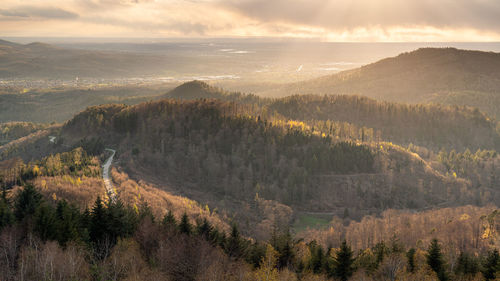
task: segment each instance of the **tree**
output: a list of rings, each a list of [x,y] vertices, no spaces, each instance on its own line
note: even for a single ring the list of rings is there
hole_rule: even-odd
[[[255,273],[255,280],[262,281],[273,281],[278,280],[279,275],[276,267],[278,254],[276,250],[272,246],[268,244],[266,248],[266,252],[265,256],[261,260],[259,269]]]
[[[415,270],[416,265],[415,264],[415,255],[416,251],[414,248],[410,248],[412,249],[409,249],[406,256],[407,256],[408,264],[407,268],[409,272],[413,273]]]
[[[469,254],[465,252],[461,252],[457,260],[457,265],[455,269],[455,273],[458,274],[468,276],[474,276],[479,270],[479,266],[478,262],[474,257]]]
[[[11,210],[9,203],[6,198],[2,197],[1,199],[0,197],[0,232],[5,227],[11,225],[14,221],[14,216]]]
[[[15,202],[15,210],[14,214],[18,221],[22,221],[25,217],[33,215],[42,202],[42,195],[35,189],[33,185],[27,183],[17,196]]]
[[[333,260],[332,272],[331,275],[343,281],[347,280],[351,277],[355,270],[353,265],[354,263],[353,253],[350,247],[344,239],[339,250]]]
[[[179,230],[180,232],[185,234],[190,235],[192,231],[192,227],[189,221],[189,219],[187,213],[184,213],[181,218],[181,220],[179,224]]]
[[[313,273],[318,274],[322,272],[324,268],[325,262],[325,256],[322,247],[315,242],[317,241],[313,241],[308,245],[311,256],[310,261],[309,259],[308,267]]]
[[[226,243],[226,248],[225,246],[226,251],[230,256],[235,258],[239,258],[244,254],[245,248],[245,247],[238,229],[236,224],[233,224],[231,232],[231,234],[227,240]]]
[[[197,234],[201,236],[206,240],[210,240],[210,235],[213,229],[213,228],[206,218],[202,218],[204,219],[201,221],[197,221],[197,225],[196,230]]]
[[[102,202],[100,197],[98,196],[95,202],[90,215],[89,230],[89,239],[94,250],[94,256],[100,260],[104,260],[110,253],[112,247],[112,243],[110,237],[108,233],[109,225],[107,211]]]
[[[295,257],[294,246],[294,242],[291,235],[289,230],[288,230],[280,235],[275,232],[273,232],[271,240],[271,244],[278,253],[278,261],[277,266],[280,270],[285,267],[289,267],[293,262]]]
[[[37,209],[34,215],[34,230],[43,241],[51,240],[56,238],[56,221],[54,209],[46,204],[41,204]]]
[[[441,252],[441,248],[437,239],[433,239],[429,247],[428,252],[426,256],[427,259],[427,263],[434,272],[436,272],[438,277],[440,281],[445,281],[449,279],[445,270],[445,265],[442,253]]]
[[[80,214],[79,210],[75,207],[69,204],[64,200],[60,200],[57,204],[55,215],[56,217],[57,235],[56,239],[57,239],[60,245],[65,246],[67,242],[80,238],[79,228],[80,218]]]
[[[119,237],[127,237],[133,234],[137,226],[137,222],[138,218],[134,210],[129,206],[124,206],[120,200],[113,201],[115,202],[110,202],[107,207],[108,234],[111,239],[112,244],[114,245]]]
[[[166,213],[162,221],[163,226],[168,227],[166,228],[171,228],[173,229],[177,227],[177,224],[176,219],[171,210],[169,210],[167,214]]]
[[[376,267],[378,267],[378,265],[382,263],[386,255],[388,254],[389,250],[384,241],[381,241],[374,246],[373,251],[376,257]]]
[[[485,279],[488,280],[493,280],[496,278],[497,274],[496,274],[500,269],[500,257],[499,253],[497,249],[496,249],[492,251],[491,251],[483,265],[483,268],[482,273]]]

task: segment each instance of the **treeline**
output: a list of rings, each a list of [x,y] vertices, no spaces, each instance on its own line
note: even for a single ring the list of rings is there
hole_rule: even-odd
[[[65,125],[63,131],[82,135],[102,133],[102,138],[115,141],[121,151],[130,151],[129,160],[143,164],[154,173],[161,174],[168,170],[168,180],[183,184],[196,183],[197,187],[221,196],[230,196],[243,199],[253,198],[256,193],[267,199],[275,199],[288,204],[299,203],[308,198],[309,179],[312,175],[325,174],[341,174],[370,173],[374,171],[374,154],[369,147],[346,141],[337,141],[330,137],[288,122],[269,122],[260,118],[247,115],[245,107],[236,104],[210,100],[184,101],[163,100],[125,108],[116,106],[91,108],[76,117]]]
[[[90,155],[81,146],[71,151],[50,155],[40,160],[31,161],[25,164],[21,159],[17,158],[0,162],[0,187],[3,189],[9,189],[15,185],[19,185],[27,181],[35,178],[39,176],[54,176],[69,175],[77,177],[97,177],[101,175],[101,170],[98,159],[94,156]],[[85,144],[89,143],[94,144],[93,142],[83,142]]]
[[[475,150],[480,149],[498,149],[500,145],[500,136],[496,129],[496,124],[478,110],[465,107],[434,105],[411,105],[377,101],[365,97],[341,95],[322,96],[306,95],[297,95],[275,100],[268,106],[268,110],[282,115],[290,119],[315,122],[329,120],[339,122],[345,122],[359,126],[355,131],[357,138],[367,141],[391,141],[398,144],[407,145],[411,143],[435,150],[445,148],[449,150],[454,149],[463,151],[467,148]],[[322,126],[322,132],[334,135],[340,130],[337,126]],[[371,131],[365,128],[373,128]]]
[[[441,150],[436,156],[436,160],[444,166],[444,170],[455,177],[460,177],[470,180],[473,187],[484,187],[492,189],[496,189],[500,188],[500,157],[496,151],[490,150],[477,150],[474,154],[468,149],[463,152]]]
[[[4,254],[0,256],[0,277],[4,280],[127,280],[131,278],[163,280],[387,280],[430,280],[436,277],[440,280],[477,280],[481,276],[486,280],[493,280],[500,275],[500,259],[497,249],[474,255],[464,250],[456,257],[447,256],[442,249],[447,246],[440,243],[435,239],[428,244],[406,249],[396,237],[387,242],[379,241],[374,246],[354,251],[345,240],[336,248],[322,246],[315,241],[307,242],[296,239],[287,231],[273,231],[270,241],[252,241],[240,235],[238,228],[234,225],[228,234],[213,226],[205,219],[192,222],[186,214],[176,218],[170,210],[161,218],[156,218],[146,203],[135,209],[118,201],[105,203],[98,197],[91,209],[80,210],[63,199],[52,204],[44,200],[39,192],[30,185],[27,185],[14,196],[8,196],[4,193],[0,199],[0,248]]]
[[[308,241],[315,240],[323,246],[332,245],[337,247],[342,239],[349,240],[354,250],[358,251],[362,249],[374,247],[380,241],[390,241],[396,239],[405,247],[421,247],[431,242],[433,238],[439,239],[445,246],[444,251],[445,255],[452,257],[458,256],[460,252],[468,252],[478,254],[486,252],[492,247],[500,247],[500,212],[495,206],[479,207],[469,205],[451,208],[443,208],[418,212],[390,209],[385,211],[379,216],[365,216],[360,221],[350,220],[351,209],[347,209],[347,218],[343,219],[336,217],[323,229],[310,229],[301,233],[300,237]]]
[[[9,122],[5,123],[0,123],[0,146],[9,142],[20,138],[28,135],[38,130],[46,128],[47,126],[43,124],[38,124],[26,122]]]
[[[498,78],[500,57],[499,53],[462,50],[451,48],[422,48],[415,51],[401,54],[395,57],[383,59],[377,62],[355,69],[306,81],[291,84],[266,92],[273,96],[287,96],[295,94],[313,94],[317,95],[346,94],[355,94],[386,101],[417,103],[425,103],[432,101],[450,105],[465,105],[477,107],[484,112],[488,112],[490,116],[499,116],[499,109],[498,89],[500,85]]]

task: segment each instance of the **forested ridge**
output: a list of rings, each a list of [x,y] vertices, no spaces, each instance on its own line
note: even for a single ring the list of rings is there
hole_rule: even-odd
[[[0,123],[0,146],[1,146],[10,142],[26,136],[39,130],[43,129],[47,127],[47,125],[27,122],[8,122],[6,123]]]
[[[302,82],[293,83],[261,93],[265,95],[282,96],[315,94],[316,95],[328,95],[353,94],[371,97],[379,100],[397,102],[424,103],[431,101],[454,105],[473,105],[492,116],[496,117],[500,116],[499,107],[498,90],[500,86],[500,53],[456,49],[452,48],[422,48],[411,52],[408,52],[354,69]]]
[[[365,97],[341,95],[337,96],[309,96],[293,96],[276,100],[268,106],[270,111],[275,111],[287,118],[306,121],[328,121],[347,122],[359,126],[358,137],[365,141],[373,141],[382,140],[391,141],[403,145],[414,144],[437,150],[444,148],[462,150],[468,148],[472,150],[483,149],[494,149],[500,147],[500,132],[496,129],[497,124],[478,110],[465,107],[454,107],[438,105],[411,105],[376,101]],[[364,127],[374,129],[372,130],[362,129]]]
[[[342,139],[352,139],[366,142],[389,141],[405,146],[412,144],[419,145],[437,151],[442,149],[463,151],[467,148],[471,150],[484,149],[497,149],[500,145],[500,124],[476,108],[464,106],[451,106],[435,104],[411,104],[377,101],[367,97],[352,95],[295,95],[282,98],[269,99],[247,94],[226,92],[222,89],[216,88],[200,81],[193,81],[183,84],[170,92],[164,97],[186,100],[205,99],[209,98],[245,104],[252,115],[260,115],[267,120],[299,120],[305,122],[310,126],[328,135]]]
[[[112,138],[116,139],[122,151],[128,151],[131,162],[139,161],[153,171],[164,168],[180,182],[203,183],[203,189],[223,196],[228,195],[240,198],[252,198],[257,193],[267,198],[279,199],[288,203],[299,202],[307,197],[306,183],[312,174],[339,174],[370,173],[374,172],[374,154],[368,146],[346,141],[334,141],[328,136],[316,134],[299,123],[289,122],[272,123],[247,114],[244,106],[212,100],[208,101],[190,101],[182,102],[170,100],[142,104],[132,107],[120,107],[116,106],[93,108],[77,116],[63,128],[63,132],[74,132],[78,134],[94,134],[90,130],[105,134],[113,133]]]

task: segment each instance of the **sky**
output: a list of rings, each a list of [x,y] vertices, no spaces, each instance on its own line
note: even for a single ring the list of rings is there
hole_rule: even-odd
[[[500,0],[494,0],[57,0],[2,0],[0,7],[0,37],[99,37],[166,38],[259,37],[286,38],[301,38],[335,42],[469,42],[500,41]]]

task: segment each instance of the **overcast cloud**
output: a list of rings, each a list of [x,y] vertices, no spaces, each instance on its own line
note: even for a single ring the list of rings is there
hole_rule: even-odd
[[[145,37],[254,36],[311,37],[325,40],[356,41],[500,41],[500,1],[496,0],[300,0],[59,0],[4,0],[0,9],[0,33],[9,36],[116,36]]]

